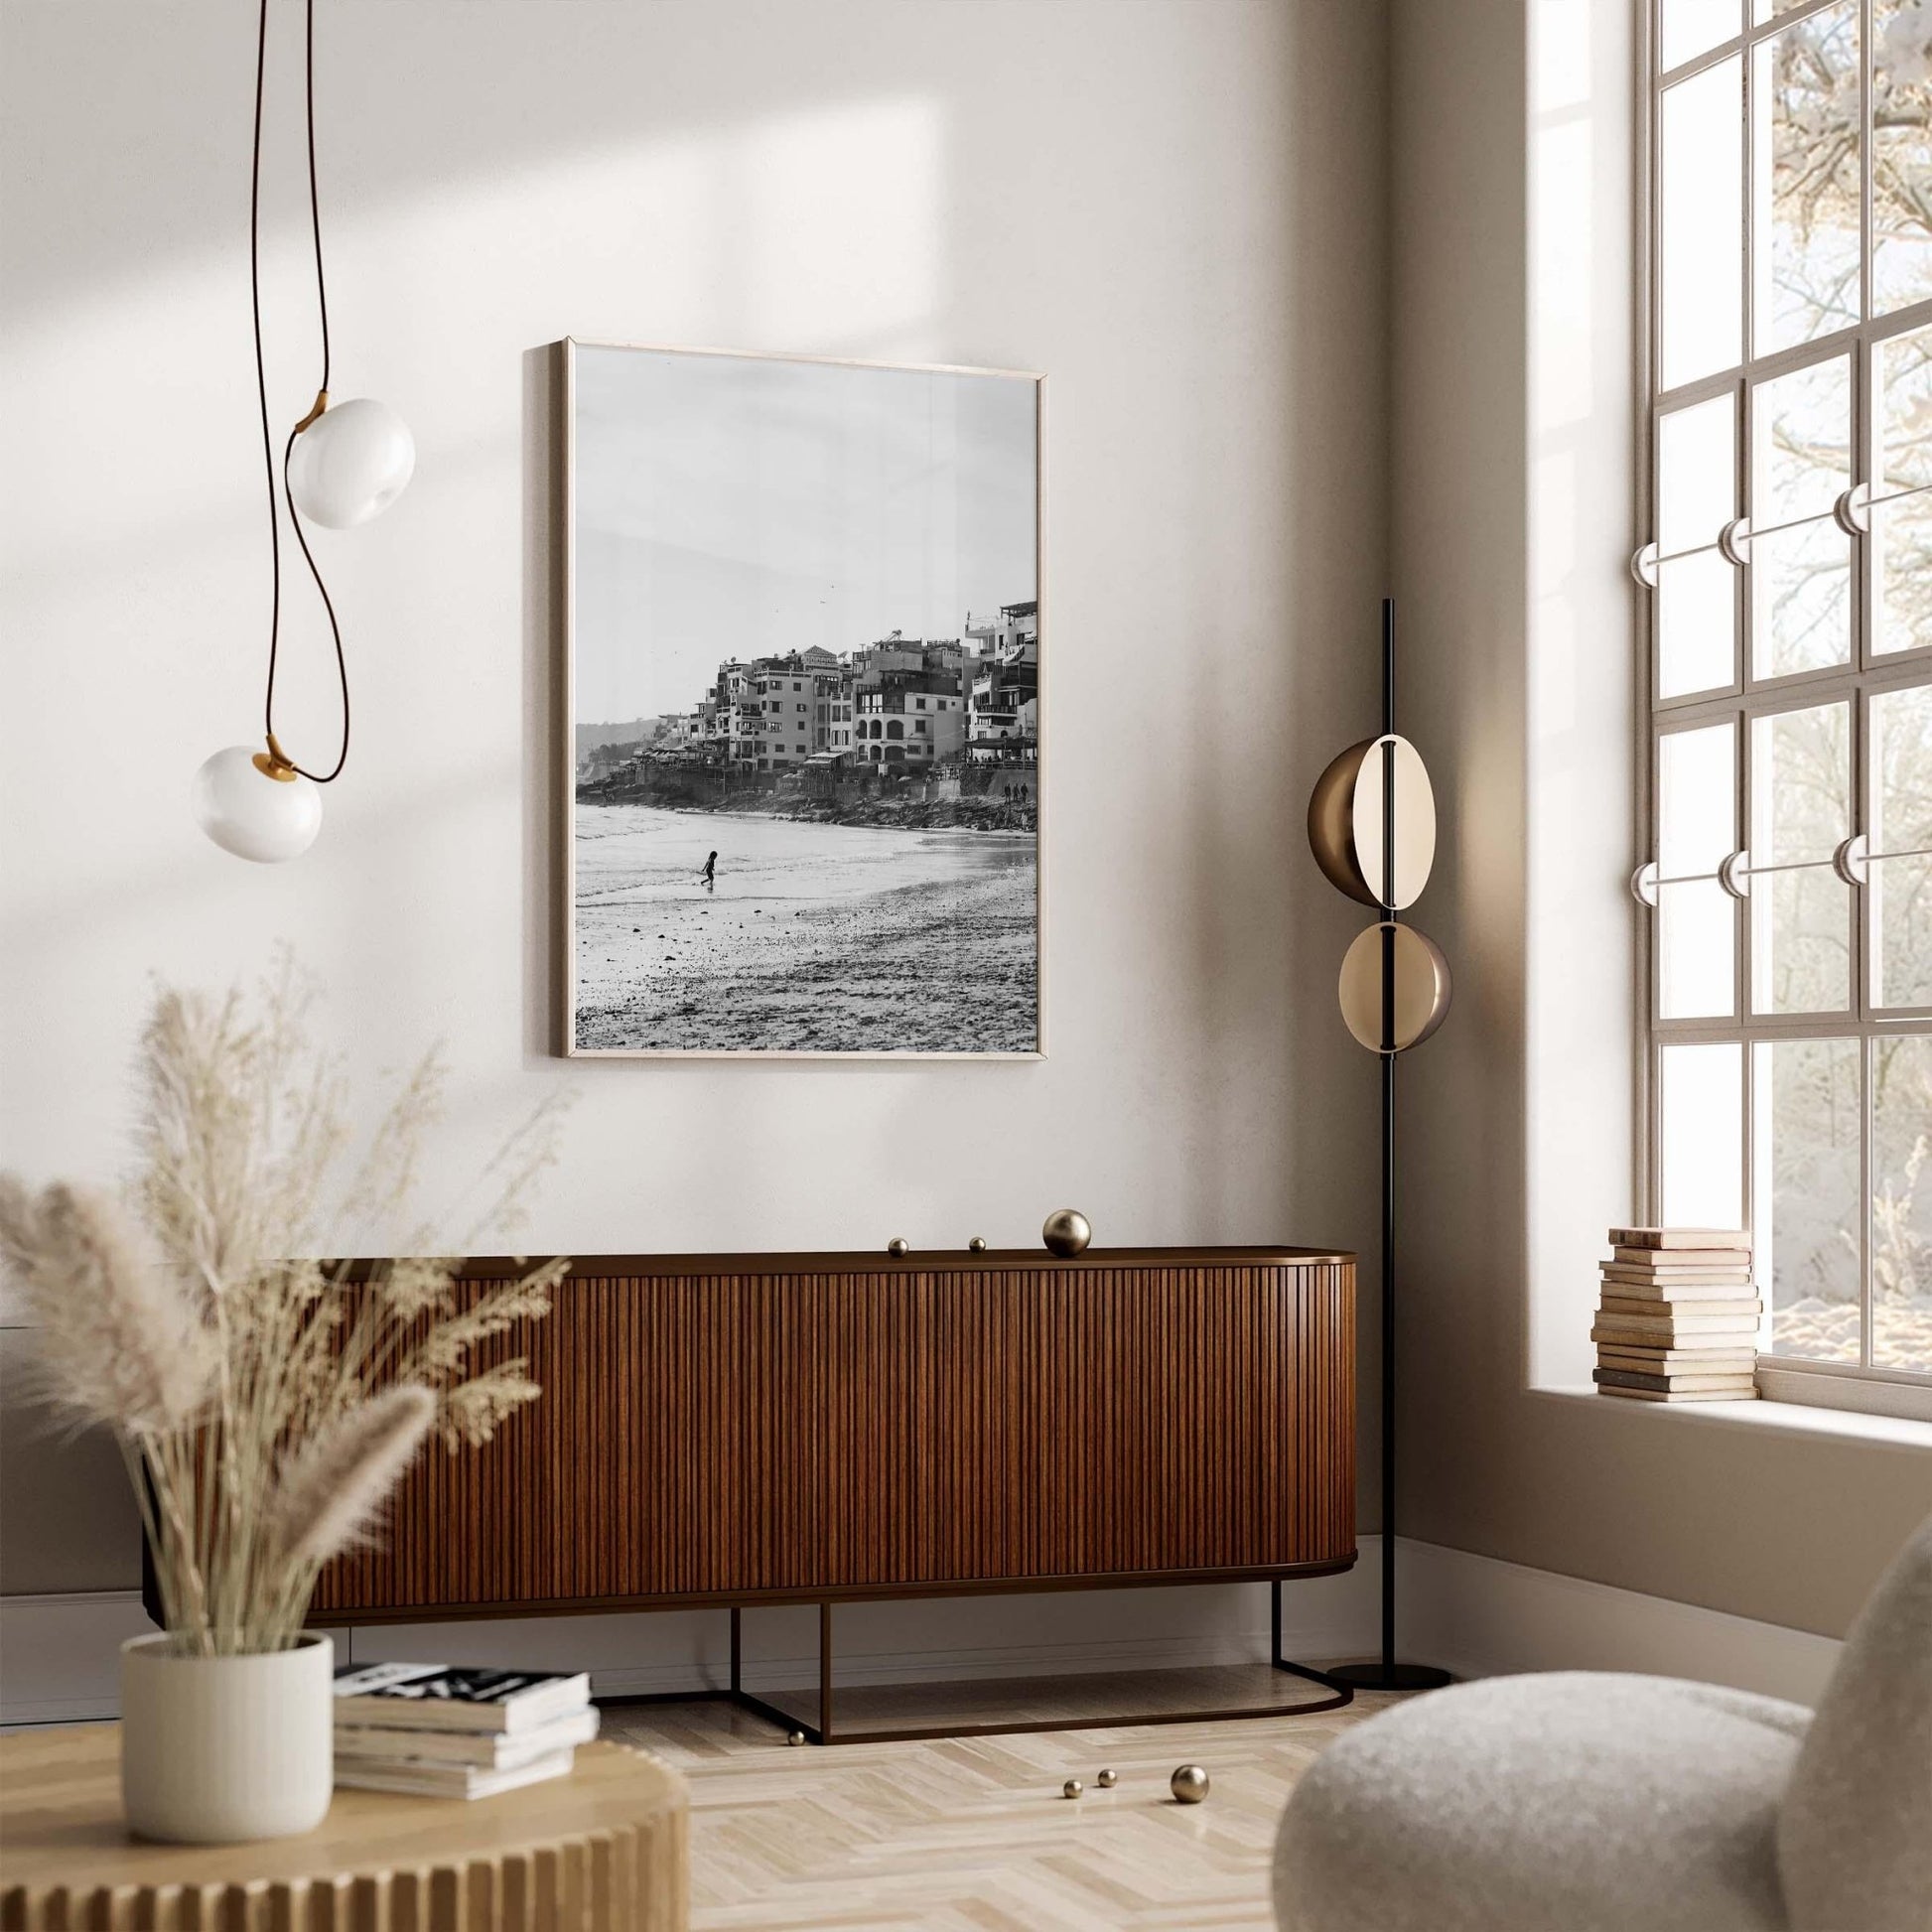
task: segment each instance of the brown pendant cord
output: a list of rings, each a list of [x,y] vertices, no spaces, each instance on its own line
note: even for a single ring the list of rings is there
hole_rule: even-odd
[[[314,99],[314,0],[306,0],[305,67],[308,177],[322,345],[322,376],[316,410],[290,434],[282,456],[281,490],[299,546],[328,618],[338,666],[343,708],[343,734],[339,758],[329,773],[311,772],[282,753],[274,733],[274,698],[281,611],[280,556],[280,516],[266,380],[261,308],[259,225],[263,112],[270,0],[260,0],[250,201],[250,260],[251,296],[259,409],[270,519],[273,590],[264,718],[271,754],[298,773],[318,783],[332,782],[344,770],[349,747],[349,690],[340,623],[326,585],[312,553],[289,487],[288,470],[296,437],[321,413],[330,380],[330,341],[317,187]]]

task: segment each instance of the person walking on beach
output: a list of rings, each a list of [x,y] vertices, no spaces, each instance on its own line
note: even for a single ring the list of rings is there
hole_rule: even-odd
[[[703,882],[709,891],[715,890],[715,871],[718,854],[714,849],[709,854],[701,875]]]

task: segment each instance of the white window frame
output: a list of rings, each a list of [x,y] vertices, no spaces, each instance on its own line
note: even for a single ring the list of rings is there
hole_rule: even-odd
[[[1747,539],[1751,483],[1751,400],[1756,383],[1849,352],[1853,360],[1853,493],[1871,480],[1873,353],[1882,343],[1932,325],[1932,300],[1871,318],[1871,142],[1860,141],[1864,241],[1861,251],[1861,323],[1772,354],[1753,354],[1753,47],[1844,1],[1810,0],[1756,23],[1749,0],[1738,0],[1740,33],[1666,71],[1658,69],[1663,0],[1640,0],[1645,29],[1640,87],[1643,169],[1639,192],[1643,398],[1637,514],[1644,541],[1631,562],[1639,583],[1655,583],[1656,454],[1663,415],[1727,393],[1734,397],[1739,527]],[[1757,1042],[1851,1036],[1862,1041],[1861,1263],[1861,1363],[1845,1364],[1761,1354],[1758,1371],[1761,1392],[1787,1400],[1932,1419],[1932,1374],[1872,1366],[1870,1047],[1883,1035],[1932,1032],[1932,1008],[1870,1010],[1871,894],[1853,885],[1852,1003],[1848,1012],[1811,1016],[1752,1013],[1752,931],[1747,869],[1736,874],[1733,1016],[1728,1019],[1660,1019],[1659,954],[1654,916],[1640,921],[1640,1091],[1644,1122],[1639,1189],[1644,1216],[1657,1218],[1662,1200],[1659,1054],[1666,1044],[1732,1042],[1741,1048],[1740,1167],[1745,1226],[1757,1226],[1752,1150]],[[1661,99],[1664,89],[1734,57],[1740,58],[1743,151],[1741,363],[1667,390],[1660,388]],[[1641,629],[1648,664],[1638,760],[1644,858],[1631,885],[1642,902],[1654,905],[1657,876],[1656,746],[1667,732],[1725,721],[1734,724],[1738,860],[1746,867],[1751,828],[1751,722],[1782,710],[1849,701],[1852,707],[1851,817],[1855,841],[1867,825],[1866,715],[1872,694],[1932,680],[1932,647],[1873,655],[1872,544],[1853,534],[1853,650],[1850,664],[1760,679],[1753,673],[1748,543],[1739,544],[1739,593],[1733,602],[1732,676],[1729,686],[1661,699],[1657,600],[1644,596]],[[1863,127],[1870,126],[1872,0],[1859,0]],[[1768,1320],[1771,1283],[1761,1279]]]

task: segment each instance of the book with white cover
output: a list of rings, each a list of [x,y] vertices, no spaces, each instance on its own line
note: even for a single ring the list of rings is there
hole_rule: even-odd
[[[1756,1361],[1755,1349],[1747,1345],[1736,1348],[1685,1348],[1626,1346],[1604,1343],[1597,1348],[1598,1365],[1605,1368],[1619,1367],[1649,1372],[1696,1371],[1719,1369],[1753,1369]]]
[[[493,1670],[427,1664],[343,1665],[335,1672],[336,1722],[410,1728],[524,1733],[590,1703],[589,1675]]]
[[[1755,1303],[1743,1311],[1723,1313],[1702,1311],[1674,1305],[1656,1311],[1630,1312],[1604,1309],[1600,1302],[1596,1312],[1599,1324],[1664,1334],[1685,1335],[1736,1331],[1754,1334],[1758,1319]]]
[[[1703,1296],[1721,1296],[1754,1288],[1754,1279],[1750,1270],[1692,1270],[1663,1274],[1604,1264],[1599,1271],[1604,1284],[1614,1283],[1646,1295],[1669,1299],[1696,1299]]]
[[[1753,1237],[1748,1230],[1691,1228],[1645,1227],[1613,1227],[1608,1230],[1608,1239],[1613,1246],[1626,1246],[1650,1249],[1722,1249],[1729,1252],[1750,1251]]]
[[[493,1769],[513,1769],[555,1751],[592,1741],[600,1731],[601,1714],[594,1706],[561,1717],[535,1729],[518,1733],[448,1731],[337,1723],[334,1733],[334,1747],[339,1756],[398,1762],[471,1765]]]
[[[1673,1275],[1688,1270],[1708,1268],[1748,1268],[1753,1264],[1750,1250],[1709,1249],[1650,1249],[1615,1245],[1610,1258],[1610,1265],[1640,1269],[1663,1275]]]
[[[1663,1391],[1599,1384],[1596,1391],[1599,1396],[1645,1402],[1672,1404],[1756,1400],[1757,1394],[1754,1384],[1741,1384],[1734,1389],[1702,1391],[1677,1390]]]
[[[1761,1302],[1756,1297],[1741,1297],[1732,1300],[1705,1301],[1685,1305],[1660,1303],[1640,1298],[1625,1298],[1612,1292],[1614,1285],[1605,1284],[1599,1302],[1599,1311],[1605,1315],[1638,1315],[1647,1320],[1658,1319],[1676,1320],[1687,1314],[1703,1316],[1745,1315],[1756,1316],[1761,1313]]]
[[[520,1766],[502,1769],[456,1764],[400,1763],[386,1759],[356,1759],[338,1755],[335,1761],[336,1786],[405,1794],[473,1799],[483,1798],[570,1773],[575,1753],[569,1748],[551,1752]]]

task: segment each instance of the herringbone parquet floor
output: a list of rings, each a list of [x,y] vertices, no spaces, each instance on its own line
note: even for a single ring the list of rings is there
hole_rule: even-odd
[[[1299,1774],[1343,1727],[1388,1705],[1389,1698],[1361,1697],[1351,1708],[1315,1716],[816,1748],[790,1746],[762,1722],[719,1704],[624,1707],[606,1710],[606,1734],[646,1745],[680,1767],[692,1784],[693,1932],[804,1932],[805,1927],[927,1928],[931,1932],[1177,1932],[1269,1927],[1269,1855],[1277,1819]],[[1120,1679],[1117,1709],[1211,1708],[1296,1697],[1286,1680],[1257,1666],[1253,1671],[1161,1672]],[[865,1719],[936,1724],[958,1719],[942,1686],[864,1694]],[[1172,1767],[1189,1759],[1208,1767],[1214,1788],[1204,1804],[1182,1808],[1168,1793]],[[1032,1698],[1019,1686],[1005,1708],[1020,1718],[1050,1713],[1054,1685],[1042,1682]],[[1087,1795],[1071,1802],[1059,1794],[1065,1777],[1082,1777]],[[1099,1791],[1093,1776],[1105,1764],[1120,1773],[1116,1789]]]

